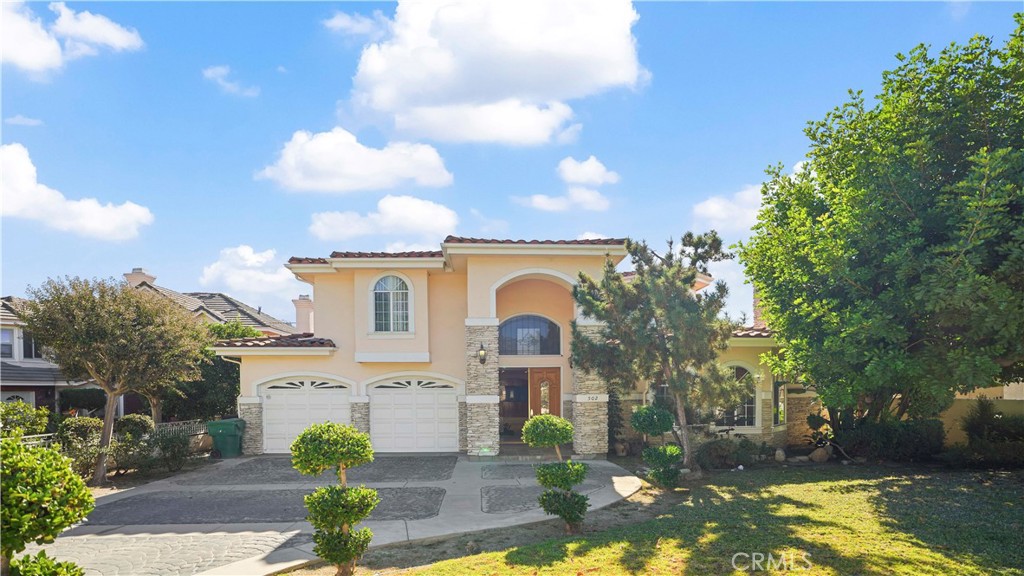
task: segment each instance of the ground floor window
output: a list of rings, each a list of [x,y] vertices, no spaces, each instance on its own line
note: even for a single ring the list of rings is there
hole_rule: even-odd
[[[756,426],[756,392],[750,395],[742,404],[730,410],[726,410],[722,416],[715,421],[715,426],[738,427],[752,427]],[[738,366],[734,368],[736,380],[740,380],[747,377],[750,373],[747,369]]]

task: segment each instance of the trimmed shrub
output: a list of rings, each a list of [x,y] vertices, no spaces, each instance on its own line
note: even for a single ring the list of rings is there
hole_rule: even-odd
[[[152,446],[155,451],[157,460],[164,465],[169,472],[179,471],[190,458],[190,438],[185,432],[168,432],[155,434],[151,438]]]
[[[103,426],[103,421],[97,418],[87,417],[77,417],[75,418],[66,418],[59,424],[57,432],[57,440],[60,446],[61,453],[70,458],[72,462],[72,469],[85,479],[90,477],[101,454],[99,444]],[[107,450],[113,450],[112,446]]]
[[[94,499],[82,479],[71,470],[70,461],[53,448],[24,446],[18,437],[0,438],[0,526],[0,552],[9,562],[16,553],[23,551],[29,542],[40,544],[50,543],[66,528],[86,517],[94,508]]]
[[[732,468],[737,464],[736,459],[736,445],[732,440],[724,438],[718,438],[701,444],[697,449],[694,456],[694,460],[704,469],[713,469]]]
[[[539,484],[546,488],[557,488],[568,491],[575,485],[583,482],[588,472],[589,468],[588,464],[569,461],[559,463],[541,464],[536,467],[536,476]]]
[[[22,401],[0,403],[0,428],[3,436],[19,435],[23,436],[41,434],[45,432],[49,419],[50,411],[44,407],[34,408]]]
[[[58,561],[47,556],[45,551],[40,551],[36,556],[27,555],[19,559],[12,561],[10,575],[15,576],[84,576],[86,571],[72,562],[66,561]]]
[[[849,455],[903,462],[927,460],[942,451],[945,433],[941,421],[934,419],[922,420],[892,421],[864,424],[853,429],[836,431],[836,441]]]
[[[760,453],[759,447],[753,442],[746,438],[742,438],[735,444],[734,453],[734,459],[739,465],[749,466],[755,461],[755,457]]]
[[[117,435],[129,434],[137,438],[153,433],[156,428],[152,419],[149,415],[137,414],[130,414],[115,420],[113,431]]]
[[[663,408],[655,406],[640,406],[631,416],[630,423],[634,430],[642,434],[657,436],[664,434],[672,430],[675,423],[675,419],[671,412]]]
[[[656,468],[651,470],[649,478],[662,487],[671,487],[677,485],[680,474],[680,470],[673,467],[669,467],[667,468]]]
[[[365,553],[372,539],[372,533],[368,528],[352,531],[351,527],[366,518],[380,502],[377,492],[364,486],[347,488],[346,469],[373,461],[373,450],[368,435],[350,426],[333,423],[313,424],[301,433],[291,446],[293,468],[305,475],[318,476],[328,469],[336,469],[339,485],[320,488],[303,499],[309,513],[307,518],[314,527],[314,552],[321,558],[335,565],[340,576],[350,576],[354,571],[357,560]]]
[[[671,487],[678,481],[679,470],[674,467],[683,458],[683,450],[677,445],[664,445],[656,447],[650,447],[643,450],[642,457],[645,463],[651,467],[650,479],[664,487]]]
[[[318,476],[328,469],[336,469],[339,475],[339,481],[344,484],[344,469],[362,465],[373,461],[373,450],[368,435],[351,426],[334,423],[313,424],[303,431],[291,445],[292,466],[303,475]]]
[[[103,427],[103,420],[91,417],[78,417],[63,420],[59,426],[57,434],[59,439],[63,441],[99,442]]]
[[[549,414],[545,414],[530,417],[523,426],[522,433],[522,440],[531,447],[553,447],[560,461],[562,460],[560,445],[572,442],[573,438],[573,426],[569,421],[563,418]]]
[[[153,438],[145,436],[137,437],[127,433],[117,437],[108,448],[108,452],[113,461],[116,475],[120,475],[132,470],[146,472],[156,463],[157,459],[154,455],[155,449]]]
[[[538,498],[542,509],[549,515],[555,515],[563,519],[566,524],[566,531],[570,534],[577,533],[580,529],[589,504],[588,496],[572,491],[566,491],[555,489],[548,489]]]

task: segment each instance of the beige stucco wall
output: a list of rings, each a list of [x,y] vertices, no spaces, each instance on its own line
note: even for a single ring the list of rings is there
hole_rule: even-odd
[[[467,300],[469,316],[477,318],[495,318],[495,309],[496,293],[503,283],[532,278],[537,278],[562,284],[567,290],[576,280],[580,271],[585,272],[593,277],[598,278],[602,276],[605,257],[601,256],[520,256],[506,255],[500,256],[482,255],[469,257],[466,264],[467,270]]]
[[[516,316],[526,314],[536,314],[547,318],[558,324],[560,329],[560,344],[561,356],[500,356],[498,365],[503,368],[516,367],[559,367],[561,374],[561,389],[563,397],[572,393],[572,373],[569,364],[569,355],[571,339],[571,322],[574,318],[574,303],[569,289],[556,281],[533,279],[513,281],[497,291],[496,300],[499,323]]]

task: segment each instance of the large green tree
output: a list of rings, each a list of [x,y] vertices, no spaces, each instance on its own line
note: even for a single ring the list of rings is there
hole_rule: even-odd
[[[102,453],[109,446],[118,399],[125,393],[143,390],[154,382],[168,383],[196,378],[209,340],[208,332],[185,310],[171,301],[156,294],[133,289],[125,283],[112,280],[89,280],[76,278],[50,279],[37,288],[28,288],[30,299],[20,313],[26,327],[43,346],[49,358],[60,366],[63,374],[70,380],[90,380],[106,392],[104,424],[100,445]],[[91,483],[100,485],[106,481],[106,457],[99,457]]]
[[[935,56],[923,45],[897,57],[900,65],[885,73],[876,104],[870,107],[859,93],[805,130],[812,144],[803,168],[789,175],[780,167],[770,168],[754,236],[740,247],[740,258],[761,299],[764,314],[784,352],[776,358],[779,370],[801,374],[830,408],[833,426],[848,427],[862,421],[931,415],[947,406],[956,394],[1019,376],[1024,372],[1024,39],[1024,17],[1017,15],[1017,28],[1002,49],[980,35],[965,45],[951,45]]]
[[[203,419],[207,420],[219,416],[230,416],[236,414],[239,392],[239,365],[216,356],[211,348],[205,351],[206,361],[201,366],[201,378],[194,381],[181,382],[164,396],[164,412],[166,416],[181,420]],[[229,322],[222,324],[210,324],[206,326],[213,339],[220,340],[263,336],[263,334],[254,328],[237,322]]]
[[[572,327],[572,361],[581,369],[595,372],[613,387],[626,390],[641,382],[657,387],[664,385],[674,398],[676,422],[683,431],[688,424],[686,409],[710,410],[737,405],[749,390],[749,381],[737,382],[733,373],[718,365],[717,358],[726,348],[734,324],[721,315],[728,292],[726,285],[720,281],[698,292],[692,290],[700,274],[708,274],[708,263],[733,258],[723,248],[721,239],[713,230],[706,234],[685,233],[678,251],[670,241],[664,254],[658,254],[645,243],[627,240],[626,248],[636,273],[626,279],[610,260],[606,263],[603,278],[599,281],[581,273],[573,294],[583,314],[601,322],[595,333],[574,323]],[[685,433],[678,436],[688,466],[692,460],[689,438]]]

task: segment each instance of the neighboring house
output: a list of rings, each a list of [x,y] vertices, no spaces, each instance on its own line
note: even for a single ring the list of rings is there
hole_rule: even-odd
[[[297,332],[295,327],[263,312],[261,308],[254,308],[223,293],[209,292],[178,292],[155,284],[156,277],[148,273],[142,268],[135,268],[130,272],[124,274],[124,278],[131,286],[152,291],[166,297],[175,302],[199,318],[212,323],[238,322],[246,326],[252,327],[268,336],[275,336],[293,334]]]
[[[606,258],[618,263],[626,256],[624,240],[520,241],[449,237],[438,251],[393,253],[336,252],[327,258],[291,258],[286,266],[300,279],[312,285],[314,298],[296,300],[299,335],[220,341],[214,350],[241,363],[239,415],[247,421],[243,444],[246,453],[286,453],[295,436],[310,424],[327,420],[349,423],[370,434],[375,450],[382,452],[465,452],[471,455],[497,455],[505,444],[518,443],[523,422],[533,414],[549,413],[569,418],[575,426],[573,449],[577,455],[604,455],[607,451],[608,388],[599,378],[574,369],[569,360],[572,321],[585,331],[597,331],[599,326],[579,313],[571,293],[580,272],[600,278]],[[729,413],[721,426],[765,436],[773,445],[786,443],[785,390],[770,378],[763,378],[751,405]],[[738,333],[726,362],[739,370],[766,373],[756,354],[771,347],[769,332],[762,330],[748,335]],[[695,289],[706,287],[712,280],[702,275]],[[630,400],[643,401],[639,393]]]
[[[0,400],[7,402],[20,401],[35,407],[47,407],[54,410],[59,389],[71,385],[61,374],[57,366],[43,359],[42,351],[36,344],[30,333],[24,330],[23,323],[17,316],[17,310],[25,300],[11,296],[5,296],[0,303]]]

